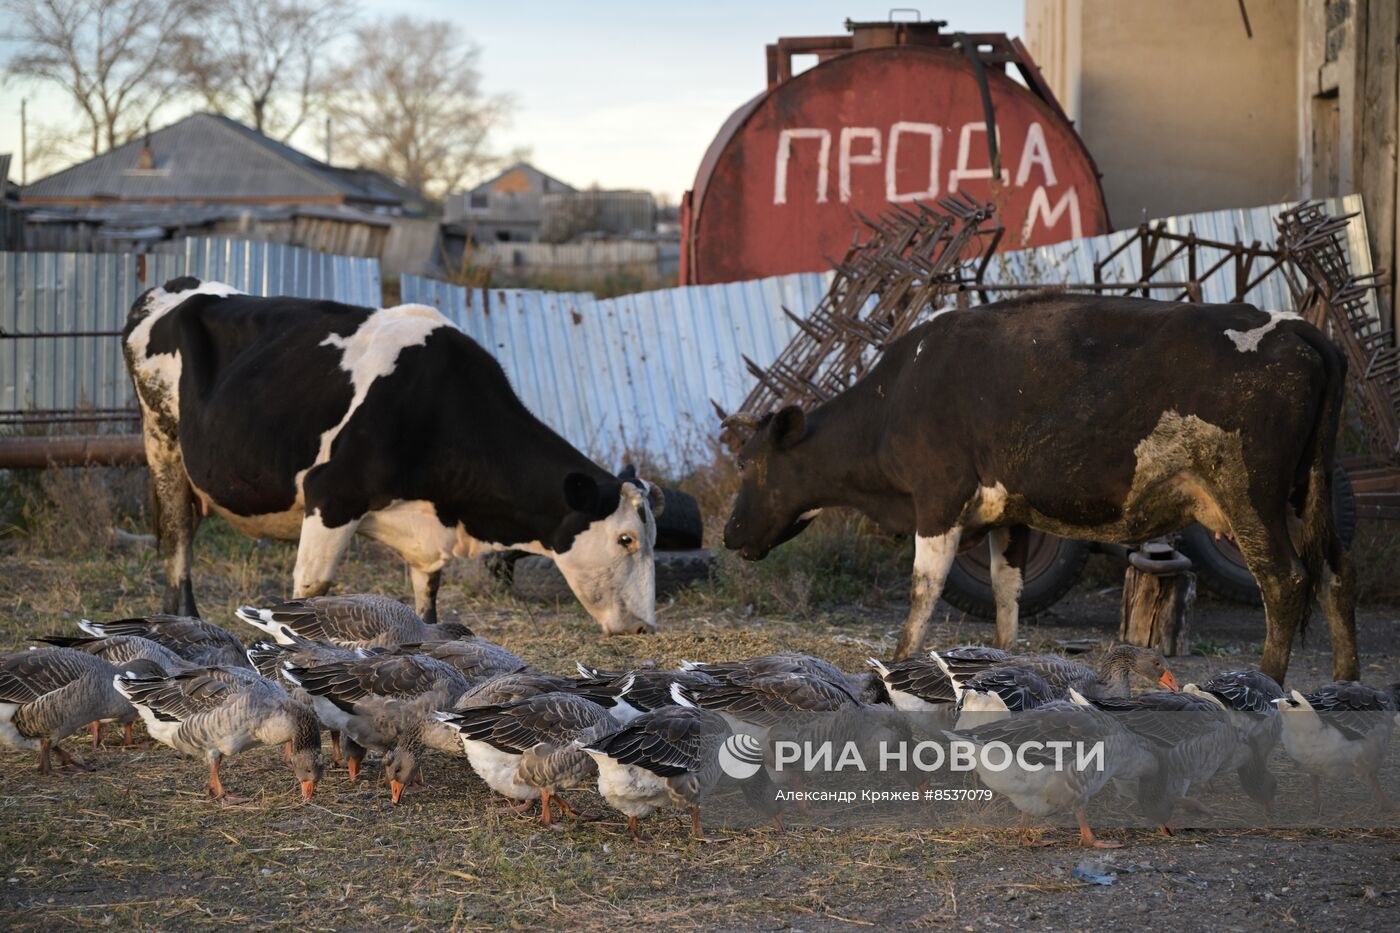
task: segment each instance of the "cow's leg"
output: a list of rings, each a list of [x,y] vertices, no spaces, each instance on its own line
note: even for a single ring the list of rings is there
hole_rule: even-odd
[[[1359,660],[1356,641],[1355,606],[1355,583],[1353,567],[1339,536],[1332,530],[1327,547],[1321,578],[1316,584],[1323,613],[1329,628],[1332,644],[1334,681],[1359,681]]]
[[[325,594],[329,590],[339,564],[356,532],[359,523],[358,518],[336,527],[326,527],[318,510],[309,512],[303,520],[294,573],[294,598],[303,598]]]
[[[1025,526],[1016,526],[1009,528],[995,528],[989,534],[991,584],[996,608],[996,646],[1008,650],[1015,644],[1017,638],[1019,609],[1018,600],[1023,586],[1023,574],[1027,559],[1030,529]]]
[[[193,540],[200,516],[194,493],[185,471],[177,440],[149,431],[145,435],[146,454],[151,473],[151,488],[159,544],[165,565],[167,585],[162,609],[167,613],[198,616],[192,589],[191,572],[193,557]]]
[[[437,623],[436,602],[441,582],[442,570],[426,571],[412,566],[411,574],[415,597],[415,609],[430,624]]]
[[[1266,633],[1260,669],[1282,684],[1286,673],[1293,640],[1309,609],[1309,588],[1306,570],[1292,543],[1284,516],[1263,517],[1256,514],[1230,517],[1234,536],[1249,569],[1259,584],[1266,615]]]
[[[895,652],[896,660],[909,657],[921,649],[925,640],[931,615],[942,590],[953,561],[956,556],[961,529],[955,526],[942,534],[916,535],[910,611]]]

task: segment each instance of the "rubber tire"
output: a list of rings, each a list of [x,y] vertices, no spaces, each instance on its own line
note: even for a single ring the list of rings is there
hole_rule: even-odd
[[[517,598],[548,603],[573,602],[576,598],[554,561],[548,557],[529,555],[514,561],[512,591]],[[657,599],[667,598],[691,583],[711,580],[714,566],[714,556],[709,550],[696,550],[658,552],[655,556],[655,590]]]
[[[1196,523],[1181,532],[1177,548],[1191,559],[1199,584],[1218,598],[1246,605],[1263,606],[1258,586],[1252,575],[1237,557],[1238,551],[1232,541],[1224,538],[1217,540],[1212,532]],[[1333,476],[1333,507],[1334,525],[1344,546],[1349,548],[1355,534],[1357,517],[1355,493],[1348,475],[1340,464],[1335,464]]]
[[[514,564],[521,558],[530,556],[529,552],[516,550],[492,551],[474,559],[472,563],[480,568],[475,572],[485,579],[497,581],[509,586],[513,579]]]
[[[663,487],[664,505],[662,513],[656,518],[657,530],[656,550],[676,552],[699,550],[703,547],[703,520],[698,503],[692,496],[678,489]]]
[[[1021,616],[1028,617],[1041,613],[1060,600],[1078,583],[1091,551],[1089,543],[1072,539],[1056,538],[1060,545],[1052,561],[1035,577],[1024,581],[1018,602]],[[944,601],[974,617],[991,620],[996,616],[995,602],[991,586],[974,577],[963,564],[967,557],[960,554],[950,570],[942,595]],[[987,547],[984,542],[977,547]]]

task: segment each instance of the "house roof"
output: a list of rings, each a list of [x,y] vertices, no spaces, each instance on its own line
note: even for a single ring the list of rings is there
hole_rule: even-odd
[[[285,202],[306,201],[343,202],[398,207],[405,199],[392,189],[399,187],[376,172],[335,168],[224,116],[198,112],[145,136],[40,180],[22,189],[23,202],[159,201],[240,202]],[[139,164],[141,151],[148,145],[154,156],[154,168],[142,169]]]
[[[472,193],[491,191],[500,183],[521,173],[527,176],[533,176],[539,187],[541,191],[556,192],[571,192],[576,190],[573,186],[542,171],[529,163],[520,161],[504,169],[496,175],[470,189]]]

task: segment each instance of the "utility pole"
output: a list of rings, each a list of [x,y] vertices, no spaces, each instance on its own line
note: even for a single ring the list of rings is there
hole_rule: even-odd
[[[21,187],[27,186],[27,98],[21,98],[21,144],[20,163]]]
[[[328,115],[325,119],[325,161],[328,165],[332,163],[332,118]]]

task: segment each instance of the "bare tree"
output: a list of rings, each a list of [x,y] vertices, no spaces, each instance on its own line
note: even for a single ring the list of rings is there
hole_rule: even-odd
[[[478,68],[479,49],[452,23],[400,16],[363,25],[356,30],[351,54],[332,80],[337,89],[330,109],[337,124],[336,137],[361,164],[384,172],[438,199],[461,184],[465,177],[494,161],[487,149],[488,133],[501,122],[509,108],[509,99],[483,95]]]
[[[93,155],[131,139],[172,96],[171,39],[203,6],[202,0],[0,0],[0,11],[7,19],[6,36],[18,48],[5,65],[11,77],[59,86],[69,95],[82,115]]]
[[[286,141],[304,124],[316,106],[328,45],[347,30],[357,8],[352,0],[225,0],[210,7],[198,30],[186,33],[178,59],[179,72],[214,110],[244,122],[260,132]]]
[[[70,121],[56,122],[31,119],[28,126],[26,151],[24,155],[24,172],[29,182],[41,178],[84,160],[87,156],[88,142],[83,132],[77,131]]]

